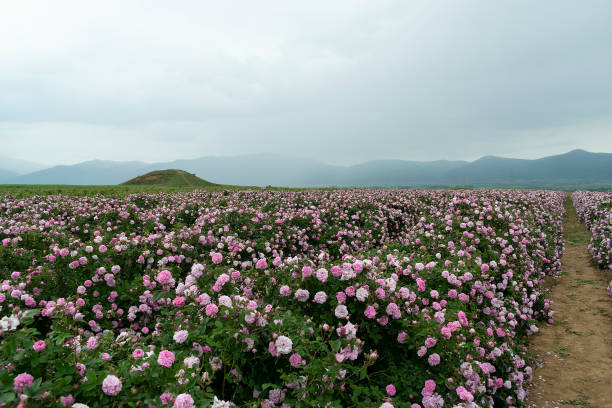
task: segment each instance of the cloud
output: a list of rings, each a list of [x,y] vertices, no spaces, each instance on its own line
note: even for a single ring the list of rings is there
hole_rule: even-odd
[[[473,159],[486,154],[545,155],[565,146],[612,152],[610,117],[612,84],[608,79],[612,59],[611,4],[603,1],[590,2],[589,7],[571,2],[450,2],[358,1],[344,0],[332,2],[241,1],[237,2],[109,2],[90,4],[68,0],[33,6],[13,1],[4,6],[0,21],[0,37],[8,40],[0,48],[0,142],[14,157],[56,163],[67,163],[96,158],[147,161],[260,152],[295,154],[342,165],[376,158],[429,159]]]

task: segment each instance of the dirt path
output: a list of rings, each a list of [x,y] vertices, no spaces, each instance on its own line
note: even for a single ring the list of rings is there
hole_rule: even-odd
[[[543,324],[539,333],[534,336],[530,348],[542,363],[535,371],[527,403],[527,407],[569,407],[574,406],[594,408],[612,408],[612,297],[608,296],[606,291],[607,285],[612,277],[609,272],[597,268],[590,262],[591,257],[587,247],[591,233],[579,221],[569,198],[566,204],[567,213],[564,220],[566,251],[562,260],[563,266],[562,276],[556,281],[551,283],[551,292],[547,295],[554,300],[555,320],[553,325]]]

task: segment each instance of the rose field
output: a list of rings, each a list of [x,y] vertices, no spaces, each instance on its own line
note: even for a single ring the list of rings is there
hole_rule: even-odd
[[[602,268],[608,269],[612,271],[612,193],[594,192],[579,191],[572,195],[573,202],[581,221],[585,223],[588,229],[590,229],[592,236],[588,247],[593,255],[594,262]],[[612,296],[612,280],[608,287],[608,294]]]
[[[44,195],[25,197],[0,195],[0,405],[28,407],[366,407],[523,407],[534,364],[526,344],[542,323],[553,319],[552,303],[544,296],[543,277],[559,275],[564,247],[562,222],[566,193],[549,191],[488,190],[320,190],[298,191],[245,190],[241,191],[131,194],[124,197]],[[591,246],[597,262],[610,268],[611,194],[577,193],[573,196],[578,212],[594,234]]]

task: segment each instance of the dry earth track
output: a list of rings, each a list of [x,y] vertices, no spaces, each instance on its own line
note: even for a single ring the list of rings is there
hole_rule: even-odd
[[[595,267],[591,261],[591,255],[587,248],[591,233],[579,221],[569,197],[566,204],[567,213],[564,219],[565,253],[562,259],[563,273],[558,279],[552,279],[548,282],[550,289],[548,296],[554,301],[555,321],[553,325],[542,325],[540,332],[533,337],[530,350],[537,355],[541,363],[534,373],[534,380],[530,387],[530,392],[526,406],[539,408],[560,407],[612,408],[612,297],[607,295],[606,287],[612,277],[610,273]]]

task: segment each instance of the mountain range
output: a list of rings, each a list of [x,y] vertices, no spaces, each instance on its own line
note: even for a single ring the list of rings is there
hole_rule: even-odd
[[[154,170],[181,169],[217,184],[264,186],[313,187],[407,187],[462,186],[485,187],[495,186],[504,187],[580,187],[586,185],[602,185],[612,186],[612,153],[594,153],[581,150],[574,150],[564,154],[535,159],[518,159],[486,156],[474,161],[431,161],[425,162],[394,160],[376,160],[349,166],[330,165],[314,160],[271,154],[265,154],[222,157],[212,156],[193,159],[154,163],[131,161],[127,162],[96,160],[70,165],[55,166],[23,174],[13,168],[2,170],[4,162],[0,159],[0,184],[62,184],[85,185],[116,185]]]

